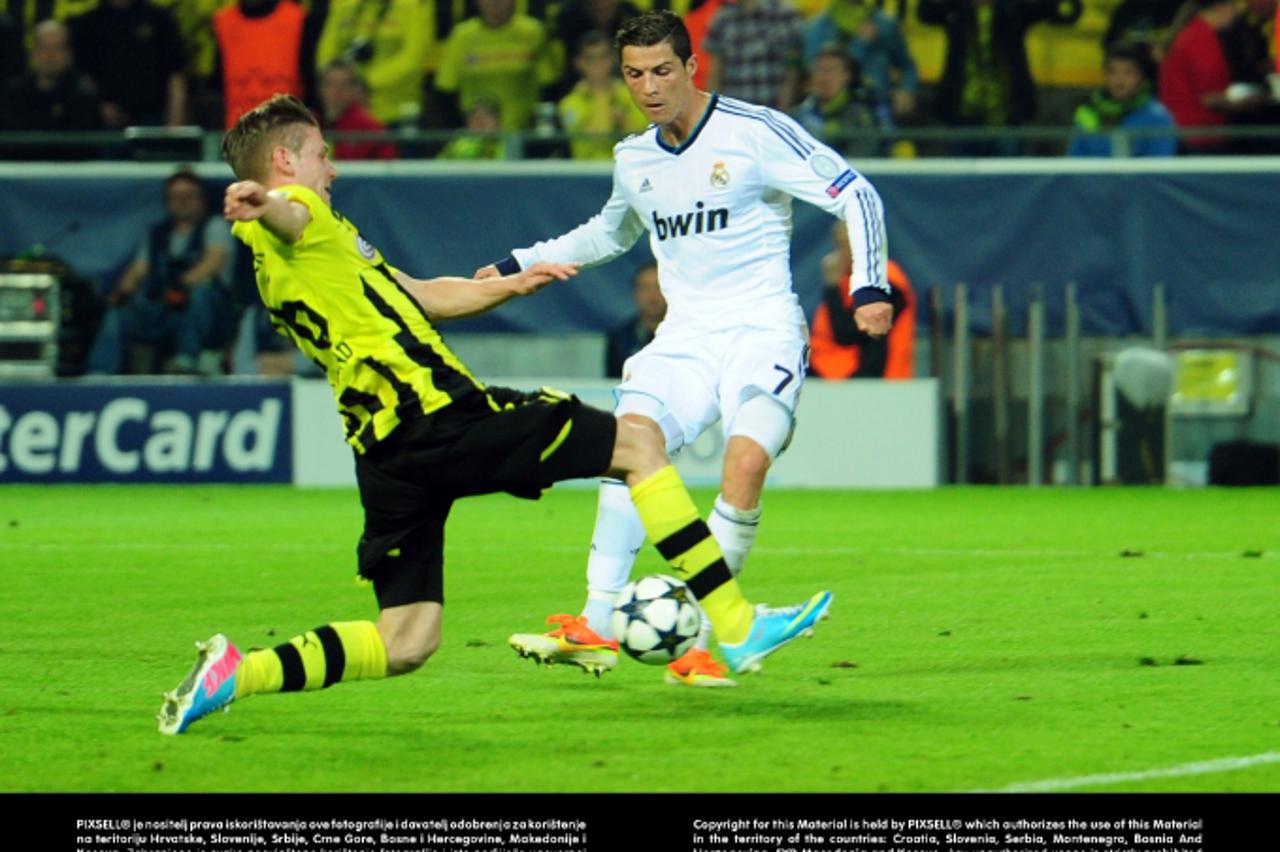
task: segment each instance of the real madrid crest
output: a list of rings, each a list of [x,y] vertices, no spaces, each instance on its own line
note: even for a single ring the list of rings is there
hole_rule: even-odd
[[[710,179],[711,185],[716,188],[722,188],[727,187],[730,181],[730,176],[723,161],[714,163]]]

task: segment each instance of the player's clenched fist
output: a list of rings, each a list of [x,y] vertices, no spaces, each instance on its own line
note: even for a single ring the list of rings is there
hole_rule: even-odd
[[[859,330],[872,337],[878,338],[886,336],[889,332],[893,318],[893,308],[891,304],[886,302],[875,302],[859,307],[854,313],[855,324]]]
[[[224,200],[224,217],[232,221],[251,221],[261,217],[265,211],[267,202],[267,189],[260,183],[249,179],[231,184],[227,189]]]

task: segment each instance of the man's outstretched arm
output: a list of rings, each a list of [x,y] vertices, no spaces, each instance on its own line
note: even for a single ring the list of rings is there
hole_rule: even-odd
[[[539,242],[527,248],[513,250],[511,255],[499,262],[482,267],[476,271],[476,278],[485,279],[500,275],[510,275],[541,262],[566,262],[586,267],[597,266],[608,262],[630,250],[644,232],[644,226],[619,189],[615,173],[614,187],[610,197],[600,212],[585,223],[559,237]]]
[[[529,268],[512,275],[487,278],[483,281],[456,277],[442,277],[425,280],[416,279],[398,270],[394,273],[397,280],[419,303],[432,321],[463,318],[483,313],[515,297],[532,294],[553,281],[563,281],[577,274],[577,264],[547,263],[536,263]]]

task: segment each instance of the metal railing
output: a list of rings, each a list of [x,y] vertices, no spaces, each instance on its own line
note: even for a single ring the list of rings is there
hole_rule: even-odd
[[[69,132],[0,132],[0,161],[73,160],[218,162],[223,132],[193,127],[132,127],[119,131]],[[869,128],[828,140],[836,149],[856,151],[879,150],[886,156],[900,143],[911,142],[918,157],[975,156],[1060,157],[1080,131],[1070,126],[987,128],[920,126],[889,129]],[[1280,125],[1218,127],[1113,129],[1099,135],[1112,142],[1114,156],[1127,157],[1138,140],[1161,138],[1221,140],[1225,145],[1280,153]],[[570,144],[576,141],[617,141],[610,135],[533,131],[474,135],[497,142],[502,160],[570,158]],[[326,133],[333,143],[379,142],[396,144],[401,159],[434,159],[462,130],[411,129],[384,132],[355,131]]]
[[[979,378],[991,403],[989,436],[980,440],[995,484],[1021,483],[1034,487],[1052,480],[1045,465],[1055,457],[1051,445],[1059,443],[1066,466],[1065,484],[1080,484],[1084,455],[1081,424],[1091,419],[1085,399],[1083,376],[1087,367],[1082,338],[1077,284],[1068,283],[1062,291],[1065,319],[1061,338],[1053,343],[1047,334],[1045,288],[1034,284],[1026,311],[1026,337],[1016,341],[1008,335],[1009,317],[1002,285],[991,286],[991,326],[989,334],[977,339],[971,330],[971,290],[965,283],[933,288],[928,298],[935,318],[931,325],[933,347],[944,345],[945,325],[951,326],[950,364],[936,358],[932,375],[943,380],[952,436],[950,481],[961,484],[972,481],[974,440],[973,407]],[[1168,338],[1166,289],[1158,283],[1151,288],[1153,326],[1149,335],[1152,347],[1164,351]],[[1025,451],[1021,454],[1013,445],[1011,419],[1018,396],[1025,405]],[[1062,401],[1056,440],[1051,442],[1045,403],[1052,390]],[[1050,375],[1048,351],[1051,342],[1059,350],[1058,369]],[[1024,459],[1023,473],[1015,474],[1014,456]],[[979,373],[975,363],[989,360],[985,374]],[[1015,379],[1013,364],[1017,363],[1020,381]],[[978,359],[979,345],[986,358]],[[1021,385],[1022,394],[1015,393],[1015,385]],[[944,306],[950,289],[950,306]],[[1014,358],[1015,343],[1019,357]]]
[[[1190,349],[1241,351],[1261,365],[1248,388],[1244,412],[1235,415],[1232,436],[1250,435],[1276,441],[1274,379],[1280,366],[1280,339],[1273,335],[1204,338],[1171,336],[1168,318],[1168,289],[1159,282],[1150,287],[1151,322],[1138,337],[1082,336],[1078,284],[1055,287],[1036,286],[1015,319],[1008,308],[1006,288],[993,284],[979,302],[971,285],[958,283],[930,287],[927,298],[931,314],[927,373],[939,379],[947,422],[946,481],[958,484],[980,482],[1037,486],[1050,484],[1075,485],[1109,482],[1103,437],[1116,429],[1114,406],[1108,409],[1103,367],[1121,351],[1133,347],[1173,355]],[[1202,440],[1203,423],[1184,412],[1174,412],[1184,446]],[[972,317],[990,307],[990,328],[976,333]],[[1167,445],[1165,481],[1174,482],[1172,445]],[[1061,325],[1051,332],[1045,319],[1050,310],[1062,317]],[[1014,338],[1008,328],[1025,320],[1025,333]],[[1208,445],[1196,448],[1208,459]]]

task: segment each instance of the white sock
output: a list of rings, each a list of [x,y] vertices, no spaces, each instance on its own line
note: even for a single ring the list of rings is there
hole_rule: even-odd
[[[592,630],[605,638],[612,638],[611,620],[613,599],[628,581],[637,555],[644,542],[646,533],[625,484],[617,480],[603,479],[599,486],[597,515],[587,567],[588,595],[583,611]]]
[[[696,640],[694,648],[708,652],[712,633],[712,627],[709,619],[705,612],[701,612],[701,622],[700,631]]]
[[[718,495],[708,521],[708,526],[724,554],[726,562],[733,576],[738,576],[742,570],[747,557],[753,547],[761,513],[760,507],[748,510],[739,509],[727,503],[722,495]]]
[[[613,592],[589,590],[587,599],[582,610],[582,615],[586,616],[589,625],[597,634],[606,639],[613,638],[611,624],[614,603],[617,593]]]

